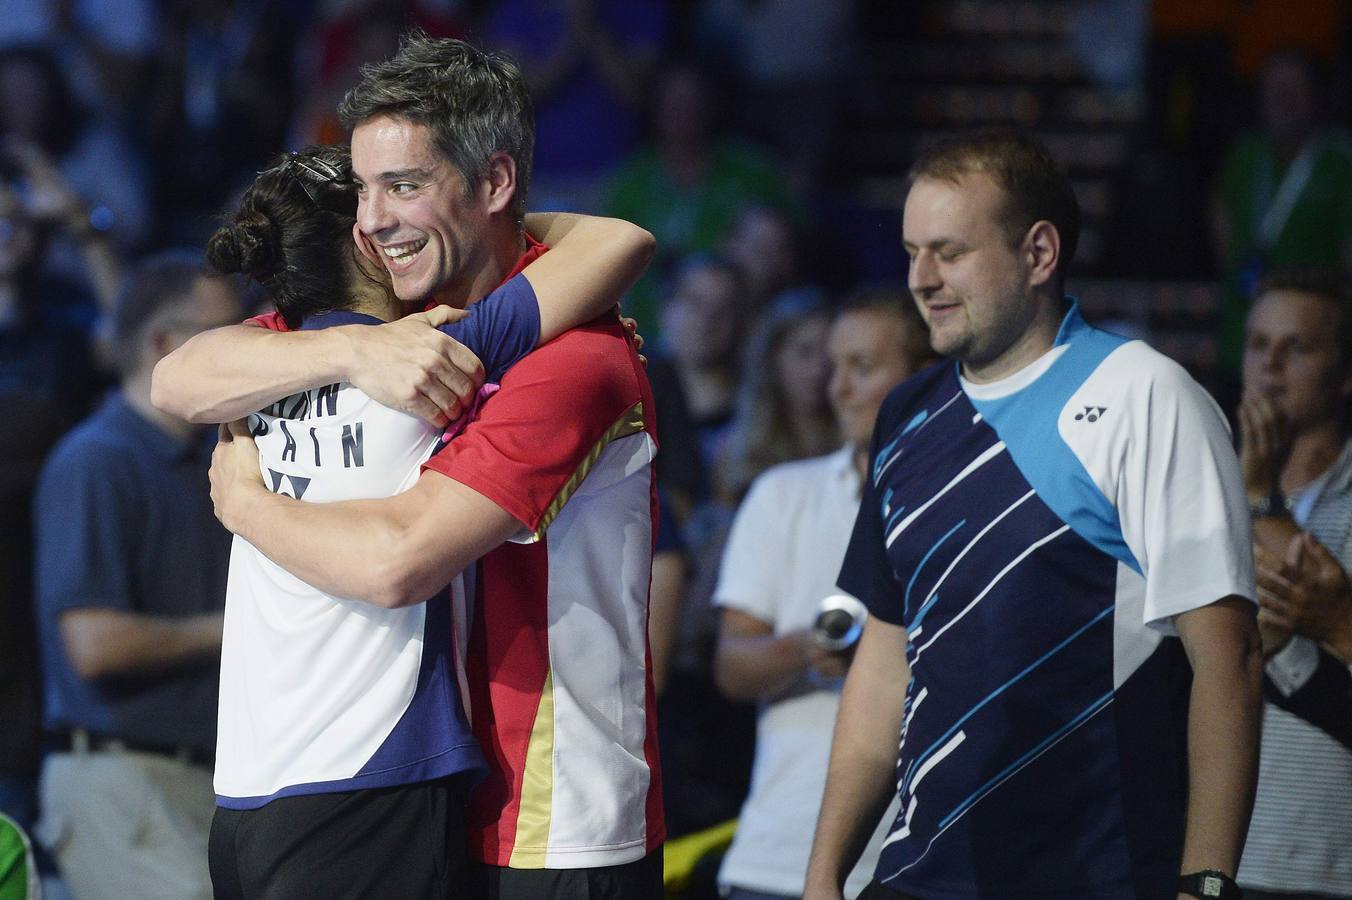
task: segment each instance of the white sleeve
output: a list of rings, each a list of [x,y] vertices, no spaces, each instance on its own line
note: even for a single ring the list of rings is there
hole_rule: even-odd
[[[1070,400],[1073,405],[1090,397],[1118,397],[1122,415],[1104,417],[1107,430],[1087,432],[1099,436],[1092,444],[1073,447],[1118,513],[1122,536],[1145,578],[1144,622],[1168,634],[1174,633],[1172,617],[1232,595],[1255,599],[1251,531],[1246,496],[1227,424],[1214,400],[1180,366],[1140,342],[1130,342],[1112,353]]]
[[[737,609],[773,625],[776,621],[778,601],[785,593],[780,583],[786,541],[776,524],[785,520],[781,504],[777,502],[775,486],[776,473],[772,470],[756,479],[737,511],[723,552],[717,584],[713,596],[714,606]]]

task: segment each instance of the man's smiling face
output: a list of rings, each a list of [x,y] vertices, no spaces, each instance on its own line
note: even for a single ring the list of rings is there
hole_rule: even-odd
[[[473,192],[467,195],[463,177],[434,144],[429,128],[401,117],[377,116],[355,126],[351,143],[353,170],[358,186],[357,227],[378,253],[391,278],[395,294],[404,302],[421,301],[472,279],[485,254],[484,240],[489,219],[483,183],[476,182]]]

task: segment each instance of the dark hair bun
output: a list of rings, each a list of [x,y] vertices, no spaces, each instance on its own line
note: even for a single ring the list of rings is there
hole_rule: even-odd
[[[258,210],[241,211],[234,223],[223,226],[212,236],[207,245],[207,257],[213,268],[223,273],[243,272],[261,280],[273,274],[279,259],[279,235],[274,222]]]

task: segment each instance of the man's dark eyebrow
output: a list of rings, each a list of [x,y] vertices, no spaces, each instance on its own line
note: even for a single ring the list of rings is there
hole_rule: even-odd
[[[409,168],[405,169],[384,172],[377,176],[376,181],[383,183],[387,183],[400,180],[427,180],[431,175],[429,170],[422,168]]]

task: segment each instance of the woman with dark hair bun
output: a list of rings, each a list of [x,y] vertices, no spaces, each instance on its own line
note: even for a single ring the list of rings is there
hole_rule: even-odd
[[[271,167],[261,172],[243,197],[239,208],[207,243],[207,259],[216,270],[226,273],[242,272],[264,284],[279,314],[290,328],[299,328],[306,316],[357,306],[385,306],[379,275],[360,256],[352,237],[357,203],[347,148],[336,146],[316,146],[278,157]]]
[[[486,765],[466,721],[457,677],[464,655],[453,650],[454,636],[466,637],[462,575],[427,601],[392,609],[330,595],[279,568],[241,537],[235,537],[227,585],[210,863],[218,896],[295,895],[338,859],[354,862],[352,894],[445,895],[446,852],[463,858],[463,803]],[[246,192],[238,209],[210,240],[207,257],[219,271],[244,273],[264,285],[287,326],[304,330],[377,324],[405,313],[383,268],[354,247],[357,198],[343,148],[314,147],[279,158]],[[414,485],[423,463],[454,434],[378,403],[348,382],[296,393],[247,418],[265,487],[298,500],[322,502],[391,496]],[[541,342],[607,312],[644,270],[655,245],[647,231],[620,220],[556,214],[525,217],[528,234],[554,246],[442,330],[479,355],[487,375],[481,402],[506,369]],[[374,832],[358,829],[360,845],[336,847],[324,824],[341,812],[341,821],[380,822],[378,846],[366,842]],[[240,847],[267,856],[276,845],[286,847],[286,864],[268,868]],[[266,868],[264,884],[240,879]]]

